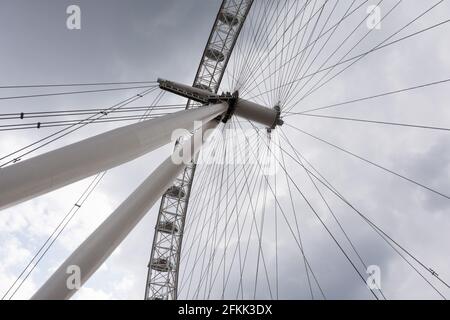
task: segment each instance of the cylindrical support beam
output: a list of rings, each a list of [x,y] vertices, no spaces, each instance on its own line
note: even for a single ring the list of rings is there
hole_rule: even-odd
[[[165,160],[122,204],[92,233],[54,273],[32,298],[36,300],[52,300],[69,299],[77,290],[67,284],[68,280],[72,275],[68,274],[68,270],[80,270],[80,285],[85,283],[145,215],[168,188],[182,171],[186,165],[199,150],[205,135],[211,132],[218,124],[218,120],[212,120],[202,126],[203,138],[192,137],[179,145],[174,152],[181,156],[183,150],[190,150],[187,155],[183,155],[184,162],[176,164],[171,156]],[[184,148],[190,145],[190,149]]]
[[[244,99],[238,98],[235,106],[234,113],[235,115],[266,126],[269,128],[275,128],[276,125],[281,123],[279,111],[275,108],[271,108],[265,107],[253,102]]]
[[[181,111],[157,118],[119,128],[84,140],[38,156],[10,166],[0,169],[0,209],[5,208],[57,189],[90,176],[96,173],[106,170],[135,159],[157,148],[170,142],[172,133],[175,129],[185,129],[192,130],[194,121],[208,121],[224,113],[227,109],[227,104],[223,103],[194,109]]]

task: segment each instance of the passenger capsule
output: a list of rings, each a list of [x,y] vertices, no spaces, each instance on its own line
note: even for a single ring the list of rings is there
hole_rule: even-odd
[[[206,57],[210,59],[218,62],[222,62],[225,58],[224,54],[220,51],[216,49],[211,48],[207,48],[205,53]]]
[[[167,195],[174,198],[184,198],[186,195],[183,189],[177,186],[171,186],[166,192]]]
[[[235,26],[239,23],[239,19],[237,18],[235,14],[229,12],[223,11],[219,14],[219,19],[221,22],[230,26]]]
[[[151,267],[154,270],[162,272],[167,272],[173,269],[172,263],[167,260],[168,259],[163,258],[160,258],[156,259],[152,262]]]
[[[171,234],[172,232],[174,233],[178,233],[178,229],[176,225],[172,222],[168,221],[163,221],[158,224],[158,230],[161,232]]]

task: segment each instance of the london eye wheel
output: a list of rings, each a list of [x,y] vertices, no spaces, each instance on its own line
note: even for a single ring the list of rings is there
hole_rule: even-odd
[[[448,96],[450,69],[448,29],[450,6],[449,1],[287,0],[222,0],[191,84],[161,77],[150,81],[2,86],[1,90],[27,90],[91,86],[87,89],[0,96],[0,100],[11,101],[55,95],[91,94],[119,90],[139,91],[110,107],[8,112],[0,114],[0,130],[6,132],[48,130],[43,137],[12,152],[2,152],[0,175],[0,207],[5,209],[87,178],[91,179],[68,214],[55,225],[31,259],[5,289],[3,299],[12,299],[70,222],[85,202],[95,195],[95,189],[109,169],[116,168],[174,141],[173,154],[163,161],[143,181],[48,278],[32,297],[36,299],[68,299],[78,290],[67,285],[68,267],[80,268],[82,285],[90,278],[154,206],[157,210],[153,227],[145,226],[152,236],[145,245],[149,256],[144,298],[151,300],[198,299],[304,299],[357,298],[362,299],[435,298],[446,299],[449,295],[447,250],[450,202],[450,154]],[[116,125],[84,140],[67,142],[66,138],[82,127]],[[134,101],[146,101],[145,106],[133,106]],[[186,157],[176,164],[173,155]],[[62,141],[59,146],[37,153]],[[171,103],[175,96],[182,103]]]

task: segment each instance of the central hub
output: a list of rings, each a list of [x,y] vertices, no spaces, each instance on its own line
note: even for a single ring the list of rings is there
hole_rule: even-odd
[[[284,122],[281,118],[281,111],[279,105],[272,108],[266,107],[250,101],[240,98],[237,91],[232,94],[226,93],[219,95],[212,92],[199,86],[194,87],[174,82],[161,79],[158,79],[159,86],[163,90],[168,91],[192,100],[205,104],[224,103],[224,102],[228,104],[227,112],[222,115],[221,120],[226,123],[233,115],[264,125],[269,129],[273,129],[277,126],[281,126]]]
[[[225,123],[227,123],[234,113],[239,97],[239,93],[236,90],[233,94],[227,93],[225,93],[220,96],[220,100],[228,103],[228,108],[226,113],[222,116],[221,121]]]

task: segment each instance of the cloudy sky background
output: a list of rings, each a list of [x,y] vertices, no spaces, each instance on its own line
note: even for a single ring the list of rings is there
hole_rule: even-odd
[[[154,80],[158,77],[191,83],[221,1],[192,0],[186,1],[135,1],[2,1],[0,5],[0,85]],[[311,139],[285,126],[284,131],[295,145],[348,200],[445,279],[450,279],[448,246],[450,235],[449,201]],[[448,132],[364,124],[289,115],[285,122],[314,134],[447,194],[450,189],[450,143]],[[296,106],[292,112],[449,78],[450,62],[449,26],[444,26],[370,55]],[[51,273],[126,197],[169,153],[172,147],[168,146],[108,172],[96,190],[14,298],[29,298]],[[0,212],[0,293],[4,293],[92,179],[80,182]],[[78,294],[76,298],[95,299],[139,299],[143,297],[148,262],[158,203]],[[322,188],[327,199],[368,264],[380,265],[382,273],[382,287],[387,298],[439,298],[422,279],[345,206]],[[444,84],[420,90],[344,106],[321,112],[331,115],[449,127],[450,118],[448,85]],[[370,294],[294,189],[296,213],[302,221],[304,248],[327,298],[371,298]],[[42,110],[111,106],[137,92],[110,92],[91,95],[62,96],[41,99],[0,100],[0,113]],[[309,298],[301,257],[285,224],[280,224],[279,289],[281,298]],[[429,7],[432,3],[416,0],[404,0],[386,21],[350,56],[368,50]],[[297,164],[287,160],[289,172],[343,244],[344,239],[305,174]],[[0,132],[0,153],[4,155],[51,133],[54,129]],[[86,127],[38,151],[35,155],[104,131],[121,124],[101,124]],[[445,2],[397,36],[405,35],[449,18],[450,4]],[[82,11],[82,30],[69,32],[66,27],[66,7],[71,4],[79,4]],[[267,222],[264,246],[267,262],[274,271],[273,224]],[[248,297],[252,295],[257,238],[253,240],[246,280]],[[289,209],[289,192],[286,184],[279,183],[277,199]],[[257,298],[269,297],[261,273]],[[133,105],[151,104],[154,94]],[[181,98],[165,96],[164,102],[183,102]],[[2,89],[1,96],[15,95],[19,91]],[[384,0],[382,10],[392,7],[396,1]],[[273,220],[273,210],[267,209],[267,221]],[[355,42],[367,29],[354,35]],[[269,196],[267,208],[275,207]],[[363,9],[353,22],[365,15]],[[279,181],[286,178],[278,171]]]

